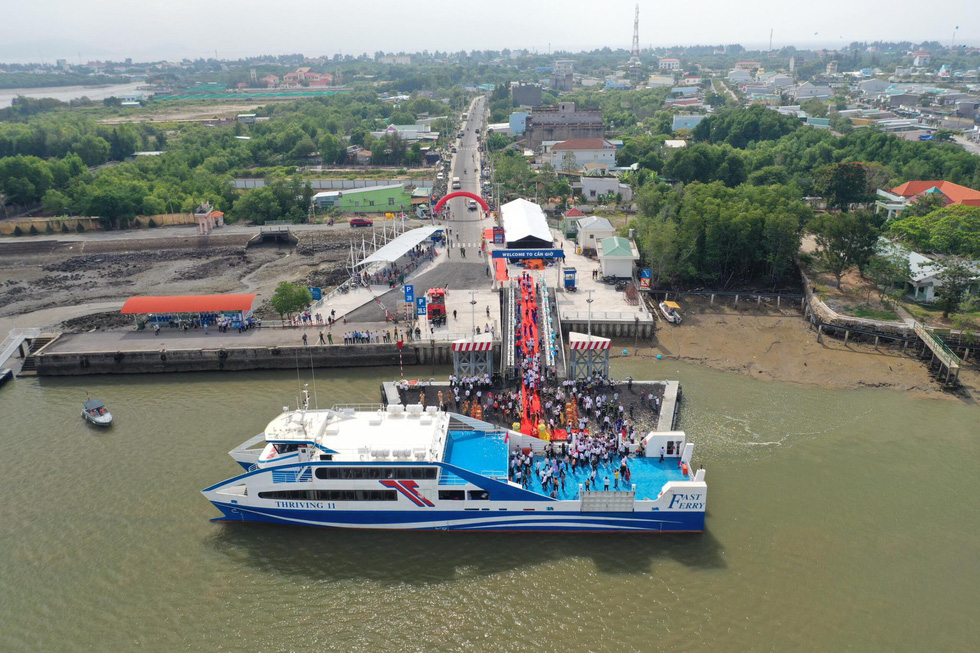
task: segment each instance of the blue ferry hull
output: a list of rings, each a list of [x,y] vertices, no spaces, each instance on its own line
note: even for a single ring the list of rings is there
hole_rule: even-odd
[[[356,511],[284,509],[254,507],[213,502],[224,516],[213,521],[258,522],[336,528],[407,530],[424,530],[542,532],[630,532],[687,533],[704,531],[704,511],[630,513],[603,513],[571,511],[500,512],[480,511]]]

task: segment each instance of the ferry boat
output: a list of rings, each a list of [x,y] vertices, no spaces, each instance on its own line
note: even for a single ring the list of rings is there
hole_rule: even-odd
[[[263,522],[340,528],[426,530],[610,532],[702,532],[704,525],[706,498],[705,471],[691,469],[693,446],[680,431],[648,434],[629,456],[630,486],[613,486],[615,462],[599,465],[598,483],[609,477],[611,488],[585,491],[586,469],[568,473],[562,491],[545,492],[537,476],[524,486],[511,478],[511,456],[520,450],[537,461],[544,459],[548,442],[468,417],[418,405],[338,406],[328,410],[284,411],[265,429],[263,453],[275,448],[275,456],[248,464],[248,471],[201,491],[223,515],[214,521]]]

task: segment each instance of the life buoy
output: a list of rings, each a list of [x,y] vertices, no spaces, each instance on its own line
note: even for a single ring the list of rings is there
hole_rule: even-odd
[[[682,463],[681,468],[682,474],[685,476],[689,475],[688,474],[688,467],[687,463]]]

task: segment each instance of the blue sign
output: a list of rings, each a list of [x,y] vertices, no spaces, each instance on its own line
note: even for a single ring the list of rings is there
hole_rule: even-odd
[[[512,250],[494,250],[491,257],[495,259],[501,258],[506,259],[541,259],[564,258],[564,254],[562,249],[514,249]]]
[[[425,316],[427,313],[427,301],[425,297],[420,297],[416,299],[416,308],[418,316]]]
[[[321,288],[317,287],[308,287],[312,297],[313,301],[320,301],[322,298],[322,292]]]
[[[414,303],[414,285],[405,285],[404,287],[405,303],[408,304]]]

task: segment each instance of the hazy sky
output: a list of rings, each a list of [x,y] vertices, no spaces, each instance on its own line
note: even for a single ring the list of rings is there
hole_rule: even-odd
[[[359,54],[363,52],[523,48],[545,52],[563,49],[575,51],[605,46],[630,48],[635,0],[364,0],[360,2],[321,0],[0,0],[0,15],[4,26],[0,49],[0,61],[36,61],[67,57],[74,62],[96,58],[171,59],[205,57],[235,58],[252,54],[301,52],[308,55]],[[773,47],[785,45],[835,47],[856,40],[936,40],[949,45],[957,24],[956,44],[980,44],[980,0],[950,0],[930,6],[908,0],[829,0],[799,3],[772,0],[673,2],[640,1],[640,47],[694,44],[741,43],[747,47],[767,47],[770,28],[774,29]]]

